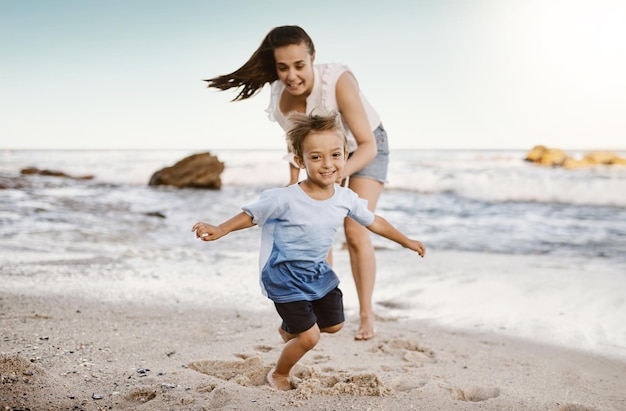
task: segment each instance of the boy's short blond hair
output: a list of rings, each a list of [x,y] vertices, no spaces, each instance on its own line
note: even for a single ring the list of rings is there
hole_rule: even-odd
[[[316,132],[327,131],[334,131],[343,138],[344,144],[344,150],[347,150],[347,141],[346,134],[337,112],[333,111],[326,114],[305,114],[296,112],[292,112],[288,117],[289,127],[286,134],[287,141],[290,149],[296,157],[303,158],[303,150],[302,148],[304,139],[309,135]]]

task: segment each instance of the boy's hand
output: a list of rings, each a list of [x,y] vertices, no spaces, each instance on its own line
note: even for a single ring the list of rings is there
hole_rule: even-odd
[[[412,250],[417,252],[421,257],[424,257],[425,253],[425,247],[420,241],[409,239],[409,241],[406,246],[406,248],[408,248]]]
[[[204,241],[211,241],[219,239],[223,235],[218,227],[202,222],[198,222],[193,226],[191,231],[196,233],[196,237]]]

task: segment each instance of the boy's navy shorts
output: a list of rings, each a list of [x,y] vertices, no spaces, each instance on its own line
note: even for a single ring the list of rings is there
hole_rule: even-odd
[[[286,303],[274,303],[277,311],[283,321],[281,328],[289,334],[297,334],[307,330],[317,323],[320,329],[343,323],[345,320],[343,308],[342,293],[339,288],[335,288],[319,300],[309,301],[298,301]]]

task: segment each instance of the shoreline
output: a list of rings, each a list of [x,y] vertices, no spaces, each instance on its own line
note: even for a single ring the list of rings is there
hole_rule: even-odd
[[[10,292],[0,292],[0,322],[3,336],[0,340],[0,405],[6,409],[90,410],[103,409],[239,410],[244,409],[276,410],[287,409],[429,409],[548,410],[569,411],[626,409],[626,363],[620,360],[485,332],[463,331],[437,327],[420,320],[382,319],[377,324],[378,335],[372,340],[359,342],[352,340],[357,323],[349,317],[343,330],[334,335],[323,335],[318,347],[305,356],[292,375],[296,389],[288,392],[276,392],[265,383],[265,376],[278,357],[282,343],[276,330],[279,320],[275,313],[243,311],[234,306],[219,308],[181,303],[176,305],[140,302],[109,303],[59,295],[39,297]]]
[[[566,260],[558,257],[514,255],[435,250],[413,267],[413,255],[400,250],[379,250],[376,254],[378,270],[374,302],[377,322],[412,319],[435,328],[494,333],[626,361],[626,330],[619,314],[623,299],[619,291],[626,286],[626,277],[622,275],[624,265],[610,264],[603,260],[573,257]],[[5,255],[5,264],[0,271],[5,281],[0,286],[0,293],[20,294],[29,299],[51,296],[79,296],[112,305],[129,303],[179,307],[183,301],[187,307],[236,306],[240,310],[263,311],[265,316],[276,316],[272,303],[261,294],[258,283],[258,251],[231,251],[229,244],[207,250],[204,244],[190,244],[188,249],[170,248],[152,244],[138,255],[115,257],[88,252],[68,253],[17,252]],[[334,267],[340,278],[346,317],[358,316],[358,299],[347,252],[337,249],[334,255]]]

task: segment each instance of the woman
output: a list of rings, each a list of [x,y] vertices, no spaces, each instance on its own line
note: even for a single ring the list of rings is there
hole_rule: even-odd
[[[273,29],[267,34],[259,47],[242,67],[232,73],[206,80],[209,86],[224,90],[232,88],[241,88],[234,101],[243,100],[253,96],[268,83],[272,85],[270,103],[267,110],[270,120],[277,121],[284,130],[288,129],[287,114],[294,111],[309,114],[315,111],[338,111],[347,133],[349,157],[344,169],[344,178],[349,177],[348,186],[362,198],[368,200],[368,209],[374,211],[386,180],[388,159],[388,145],[386,133],[377,114],[360,91],[356,79],[346,66],[335,64],[314,65],[315,49],[312,40],[304,30],[297,26],[281,26]],[[372,303],[372,297],[375,280],[376,264],[373,246],[367,229],[350,219],[345,219],[344,229],[360,306],[360,324],[355,340],[367,340],[375,336],[375,321]],[[290,184],[297,183],[300,170],[296,164],[290,161]]]

